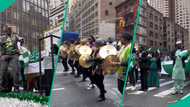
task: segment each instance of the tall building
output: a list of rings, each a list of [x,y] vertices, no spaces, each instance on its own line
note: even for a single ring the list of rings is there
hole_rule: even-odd
[[[97,37],[105,38],[105,39],[110,37],[113,38],[115,37],[115,22],[117,18],[116,17],[116,13],[115,6],[125,0],[78,0],[77,5],[74,7],[73,8],[74,11],[72,11],[71,17],[74,17],[72,23],[76,25],[70,25],[72,26],[76,26],[71,29],[80,33],[82,37],[87,37],[91,35],[93,35]]]
[[[174,22],[169,18],[168,17],[164,17],[164,21],[163,25],[164,27],[163,26],[164,30],[163,28],[164,33],[163,38],[164,43],[164,47],[168,48],[167,49],[167,51],[172,52],[174,49],[175,51],[176,46],[176,42],[179,41],[183,42],[182,43],[182,47],[186,49],[188,48],[188,30],[182,27],[178,24]]]
[[[145,1],[141,9],[140,18],[139,29],[137,32],[137,39],[136,44],[141,46],[149,48],[153,48],[157,49],[158,48],[164,51],[169,52],[173,51],[174,50],[176,41],[181,40],[182,40],[183,45],[181,45],[185,48],[187,48],[188,33],[187,29],[185,29],[174,22],[171,18],[165,17],[164,18],[163,14],[151,6]],[[126,23],[125,31],[127,31],[133,34],[135,22],[134,12],[135,12],[137,6],[136,5],[136,0],[126,0],[126,1],[122,3],[116,7],[116,16],[118,17],[122,17],[125,19]],[[119,20],[116,26],[116,38],[119,39],[122,35],[124,31],[120,31],[119,26]]]
[[[190,0],[167,0],[169,2],[166,2],[166,0],[153,0],[149,0],[149,4],[155,8],[159,11],[164,14],[169,13],[169,16],[165,15],[167,17],[169,17],[178,24],[186,29],[190,32],[190,5],[189,7],[190,3]],[[159,4],[161,4],[163,8],[162,7],[161,9]],[[188,34],[189,36],[189,40],[190,38],[190,33]],[[190,44],[190,39],[188,43]],[[190,47],[188,47],[189,48],[190,50]]]
[[[164,17],[169,17],[169,3],[171,0],[148,0],[149,4],[157,10],[164,14],[163,15]],[[174,1],[172,0],[172,1]]]
[[[38,39],[43,36],[43,31],[47,29],[49,25],[49,20],[48,18],[49,14],[48,12],[49,4],[48,0],[31,0],[33,1],[25,0],[17,0],[15,4],[10,8],[4,12],[0,14],[0,25],[1,27],[7,24],[12,26],[16,26],[16,31],[20,36],[24,38],[25,42],[25,46],[29,48],[31,50],[35,48],[38,48]]]
[[[45,31],[44,36],[49,36],[50,34],[53,35],[60,37],[61,35],[61,29],[64,18],[65,2],[67,0],[52,0],[52,1],[50,0],[50,4],[51,8],[49,10],[49,16],[50,24],[49,29]],[[50,51],[51,47],[50,49],[50,38],[49,38],[45,40],[45,50]],[[59,41],[59,39],[55,38],[53,40],[56,45]]]

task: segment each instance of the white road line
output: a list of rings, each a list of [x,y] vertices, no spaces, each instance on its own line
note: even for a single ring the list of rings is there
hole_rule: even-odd
[[[160,87],[163,87],[171,84],[175,82],[172,80],[170,81],[168,81],[160,84]],[[152,87],[147,90],[150,91],[157,89],[156,87]]]
[[[169,88],[171,89],[166,90],[154,95],[155,97],[159,97],[162,98],[168,95],[173,92],[174,88]]]
[[[136,88],[140,88],[141,85],[138,81],[138,85],[137,83]],[[129,90],[133,88],[133,86],[130,86],[125,89],[128,90]],[[160,79],[160,83],[161,82],[165,81],[165,79]],[[162,84],[164,83],[161,83],[160,87],[162,87]],[[152,89],[151,87],[150,90],[153,90],[157,88]],[[164,84],[164,86],[165,86],[165,85]]]
[[[66,89],[64,88],[57,88],[53,89],[53,91],[60,91]]]
[[[159,97],[162,98],[170,94],[174,91],[174,88],[170,88],[170,89],[163,91],[154,95],[155,97]],[[186,87],[190,82],[186,82],[185,85]]]

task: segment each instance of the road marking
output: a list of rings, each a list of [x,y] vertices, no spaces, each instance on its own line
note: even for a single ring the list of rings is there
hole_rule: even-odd
[[[140,82],[139,84],[140,81],[138,81],[137,86],[136,84],[136,88],[140,88],[141,86]],[[126,90],[130,90],[134,87],[132,86],[130,86],[126,88]],[[160,79],[160,83],[161,82],[165,81],[165,79]],[[154,89],[150,88],[150,90],[153,90],[157,88],[152,88]],[[160,87],[162,87],[162,84],[164,83],[161,83]],[[164,84],[164,86],[165,86],[165,85]]]
[[[60,91],[66,89],[64,88],[57,88],[53,89],[53,91]]]
[[[136,91],[134,92],[128,94],[139,95],[145,93],[144,91]]]
[[[171,89],[166,90],[154,95],[155,97],[159,97],[162,98],[168,95],[174,91],[174,88],[169,88]]]
[[[172,80],[170,81],[168,81],[160,84],[160,87],[163,87],[171,84],[175,82]],[[159,88],[156,87],[152,87],[147,90],[149,91],[151,91]]]

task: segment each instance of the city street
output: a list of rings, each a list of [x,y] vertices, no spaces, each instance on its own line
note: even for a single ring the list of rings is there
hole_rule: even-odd
[[[63,73],[62,70],[62,65],[60,64],[59,63],[58,68],[56,75],[56,79],[54,85],[55,85],[53,91],[53,103],[52,107],[119,107],[120,100],[119,99],[117,94],[118,92],[114,82],[115,82],[115,77],[114,75],[108,76],[106,76],[104,81],[107,92],[106,95],[107,100],[104,102],[97,102],[97,98],[99,94],[99,92],[97,88],[91,89],[93,90],[88,90],[86,89],[89,82],[89,81],[84,82],[80,82],[81,78],[76,78],[68,73]],[[130,90],[130,86],[126,87],[127,93],[125,97],[125,103],[124,107],[167,107],[168,103],[171,103],[183,97],[189,93],[190,92],[188,82],[186,82],[186,86],[185,88],[184,95],[177,96],[171,95],[172,91],[173,82],[170,78],[166,76],[162,76],[160,80],[160,88],[158,89],[153,87],[148,89],[150,90],[146,93],[136,90],[134,91]],[[140,87],[140,80],[137,85],[138,90]]]

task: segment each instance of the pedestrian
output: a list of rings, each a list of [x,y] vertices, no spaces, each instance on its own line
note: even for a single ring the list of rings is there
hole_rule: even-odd
[[[157,61],[156,52],[155,54],[153,51],[152,56],[150,59],[150,63],[149,72],[150,70],[148,77],[148,86],[151,87],[158,87],[159,89],[160,85],[159,78],[158,71],[159,73],[158,69],[158,65]]]
[[[181,45],[181,41],[180,41],[176,43],[177,45],[177,50],[175,54],[174,67],[173,66],[172,78],[174,81],[174,92],[173,90],[172,94],[179,94],[177,93],[183,94],[184,82],[186,80],[184,66],[185,66],[185,62],[184,62],[185,60],[183,56],[181,56],[181,52],[182,50]]]

